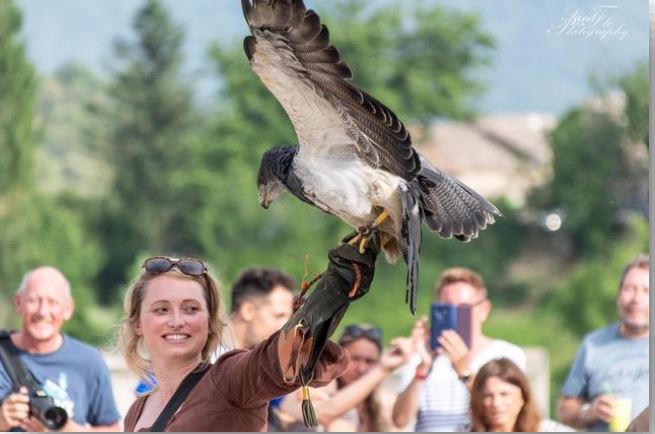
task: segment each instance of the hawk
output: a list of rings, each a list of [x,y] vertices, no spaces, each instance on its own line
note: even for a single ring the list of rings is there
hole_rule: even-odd
[[[328,28],[322,24],[316,12],[306,8],[302,0],[242,0],[243,13],[252,34],[244,38],[244,50],[253,71],[284,108],[297,134],[298,145],[273,147],[265,152],[262,158],[257,179],[260,205],[266,208],[283,193],[288,191],[301,200],[339,218],[361,232],[353,241],[363,249],[372,229],[379,232],[381,247],[390,263],[402,256],[408,266],[406,299],[413,315],[416,311],[416,296],[422,221],[442,238],[454,237],[462,241],[469,241],[500,215],[496,207],[472,189],[434,166],[413,148],[409,132],[395,114],[382,103],[352,83],[352,71],[330,41]]]

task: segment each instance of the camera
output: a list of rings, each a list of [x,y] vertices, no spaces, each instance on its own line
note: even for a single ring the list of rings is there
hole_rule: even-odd
[[[37,418],[50,430],[59,430],[66,424],[68,417],[66,410],[56,405],[53,399],[42,390],[38,389],[31,392],[29,402],[31,415]]]

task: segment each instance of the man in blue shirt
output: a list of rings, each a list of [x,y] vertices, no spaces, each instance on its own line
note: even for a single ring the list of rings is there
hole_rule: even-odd
[[[575,428],[585,428],[590,431],[608,431],[613,418],[620,417],[624,420],[623,427],[614,429],[624,430],[626,424],[648,406],[649,400],[649,263],[648,257],[640,256],[627,265],[620,282],[617,305],[621,322],[593,332],[586,336],[577,354],[568,377],[562,389],[559,405],[559,417],[562,422]],[[630,414],[617,414],[621,411],[628,413],[626,402],[629,402]]]
[[[121,418],[114,401],[108,368],[97,350],[60,332],[62,325],[73,315],[74,305],[68,281],[59,270],[51,267],[40,267],[26,274],[15,297],[15,307],[21,318],[21,329],[11,334],[11,342],[18,350],[20,360],[46,393],[53,398],[56,405],[65,409],[69,415],[68,422],[60,431],[119,431]],[[0,431],[6,431],[12,428],[21,428],[27,431],[44,431],[46,427],[36,418],[29,415],[29,398],[24,387],[20,393],[13,393],[13,385],[4,367],[0,362]]]

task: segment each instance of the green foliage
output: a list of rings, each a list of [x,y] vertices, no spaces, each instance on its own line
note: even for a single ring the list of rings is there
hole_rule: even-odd
[[[560,209],[565,216],[562,231],[572,240],[576,255],[591,256],[602,251],[619,237],[625,227],[626,215],[631,211],[640,212],[645,218],[648,213],[648,158],[639,141],[648,144],[648,66],[640,61],[631,72],[608,83],[596,83],[597,90],[596,105],[601,108],[576,107],[564,115],[550,137],[553,151],[553,176],[550,182],[533,193],[530,202],[539,209]],[[612,86],[618,86],[622,89],[626,97],[625,107],[616,106],[611,97]]]
[[[123,39],[116,42],[116,50],[120,64],[110,87],[111,106],[104,118],[107,125],[106,155],[115,171],[112,193],[94,212],[97,218],[94,225],[111,255],[100,276],[98,282],[103,289],[103,303],[114,299],[112,295],[118,286],[127,280],[126,271],[140,251],[149,251],[159,254],[167,252],[198,252],[193,240],[184,236],[194,226],[186,217],[186,210],[196,198],[186,192],[187,174],[193,171],[191,163],[192,130],[198,123],[193,109],[191,87],[181,74],[183,30],[172,21],[160,1],[150,0],[138,11],[133,24],[137,39],[130,41]]]
[[[552,181],[532,197],[533,203],[542,209],[559,208],[563,210],[565,217],[562,229],[572,239],[578,253],[587,254],[601,250],[613,238],[617,235],[616,220],[621,201],[618,188],[628,168],[623,147],[624,129],[610,115],[575,108],[563,117],[551,136],[553,151],[553,176]]]
[[[41,265],[50,265],[60,269],[70,281],[77,308],[75,315],[65,326],[65,330],[78,337],[93,342],[98,342],[101,332],[93,327],[87,314],[87,309],[93,305],[94,299],[91,287],[92,281],[98,270],[103,251],[81,231],[81,225],[78,217],[64,208],[37,194],[16,194],[11,199],[12,203],[8,211],[0,214],[0,225],[3,229],[0,238],[0,251],[4,253],[0,257],[0,297],[8,302],[19,285],[23,275],[30,270]],[[8,317],[6,322],[0,326],[8,326],[10,322]]]
[[[54,75],[43,78],[39,98],[39,124],[43,126],[43,134],[37,156],[36,169],[39,176],[36,181],[38,189],[52,195],[65,191],[87,197],[96,198],[108,192],[111,182],[111,173],[106,162],[99,158],[98,151],[95,147],[100,142],[105,123],[103,117],[97,115],[97,110],[107,104],[107,85],[91,71],[79,64],[71,63],[63,66]]]
[[[629,235],[617,242],[615,247],[593,258],[582,261],[551,295],[548,300],[548,308],[553,312],[561,316],[566,327],[580,337],[594,329],[604,326],[617,319],[617,313],[616,300],[621,273],[625,265],[638,254],[648,252],[648,224],[643,218],[636,216],[630,222],[630,230]]]
[[[0,1],[0,190],[1,194],[12,188],[24,183],[30,183],[33,169],[33,150],[37,140],[34,118],[36,108],[35,103],[37,83],[33,67],[27,60],[24,46],[20,40],[21,16],[19,11],[12,0]],[[0,209],[3,201],[0,197]]]
[[[628,123],[628,133],[631,138],[642,142],[649,146],[649,94],[649,66],[646,60],[637,64],[633,71],[625,75],[618,80],[618,84],[626,95],[626,102],[625,113]]]

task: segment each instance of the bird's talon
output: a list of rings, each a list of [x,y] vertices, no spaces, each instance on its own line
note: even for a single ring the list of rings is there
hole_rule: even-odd
[[[360,254],[364,254],[365,252],[365,250],[369,240],[369,237],[362,237],[362,239],[359,245],[359,252]]]
[[[348,244],[353,245],[357,245],[360,241],[362,237],[362,234],[356,234],[352,239],[348,241]]]

